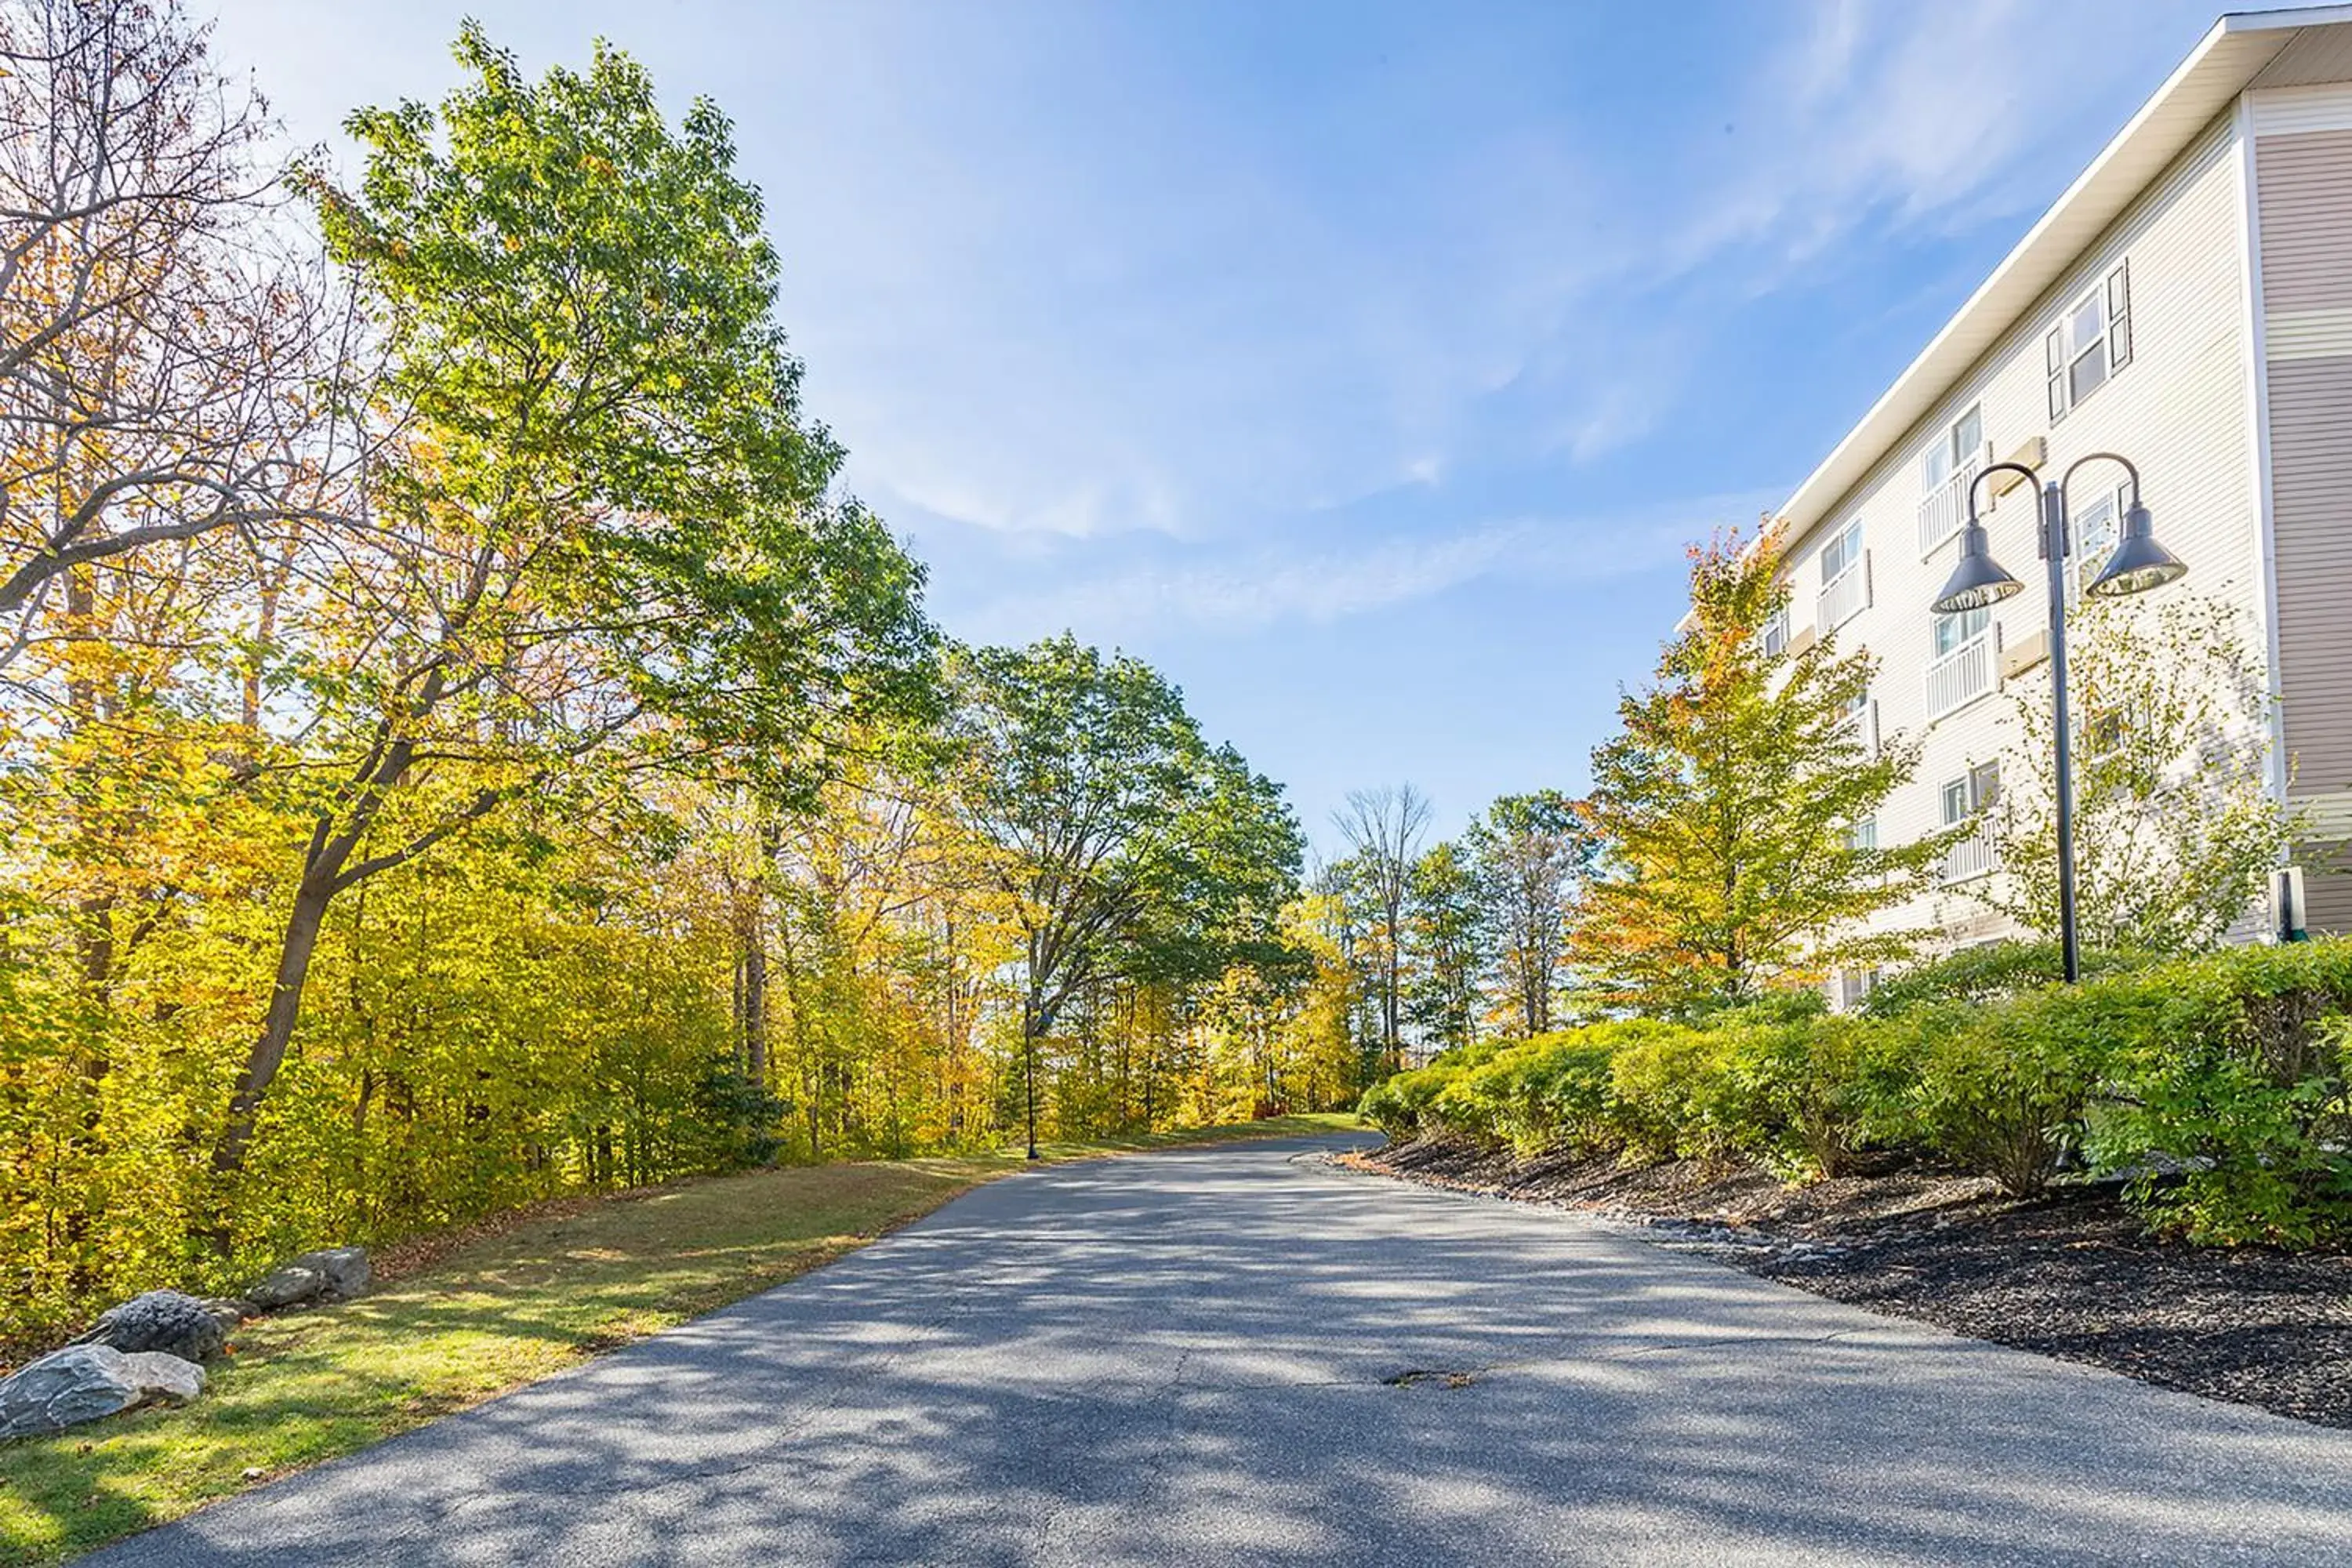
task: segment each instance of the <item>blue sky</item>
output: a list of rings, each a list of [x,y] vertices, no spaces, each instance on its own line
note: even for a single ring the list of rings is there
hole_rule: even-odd
[[[1642,679],[1680,607],[1684,544],[1782,500],[2211,22],[2214,0],[1774,0],[1644,5],[824,0],[810,5],[221,0],[219,56],[252,68],[298,140],[328,140],[353,105],[441,94],[455,78],[445,47],[468,11],[536,71],[605,36],[646,62],[676,106],[707,93],[738,121],[742,172],[764,189],[811,407],[851,448],[847,479],[930,563],[933,612],[959,637],[1020,642],[1066,628],[1149,658],[1181,685],[1205,728],[1282,781],[1318,842],[1349,787],[1409,779],[1433,795],[1447,831],[1500,792],[1580,785],[1622,683]]]

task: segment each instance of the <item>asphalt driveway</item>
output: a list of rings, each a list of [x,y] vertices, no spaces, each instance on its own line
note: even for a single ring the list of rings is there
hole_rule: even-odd
[[[1348,1173],[1306,1157],[1329,1140],[1175,1152],[1047,1168],[991,1184],[830,1268],[523,1391],[88,1558],[109,1568],[260,1568],[260,1564],[1341,1563],[2344,1563],[2352,1559],[2352,1433],[2312,1427],[1863,1312],[1549,1213]]]

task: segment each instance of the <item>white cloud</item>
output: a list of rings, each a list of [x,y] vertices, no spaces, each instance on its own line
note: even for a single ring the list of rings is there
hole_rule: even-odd
[[[1492,577],[1565,586],[1659,570],[1678,560],[1688,544],[1724,526],[1750,523],[1782,496],[1777,489],[1696,499],[1607,518],[1513,518],[1438,538],[1391,537],[1302,548],[1272,542],[1240,552],[1204,547],[1187,559],[1140,563],[1003,594],[954,617],[958,632],[987,641],[1024,641],[1066,628],[1112,640],[1177,630],[1244,631],[1293,623],[1318,625],[1395,608]]]

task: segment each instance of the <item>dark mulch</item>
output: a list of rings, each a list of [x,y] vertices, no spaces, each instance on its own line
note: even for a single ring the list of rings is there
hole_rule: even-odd
[[[2006,1200],[1982,1178],[1895,1167],[1790,1188],[1754,1167],[1677,1163],[1636,1170],[1559,1156],[1523,1162],[1487,1151],[1421,1142],[1381,1149],[1347,1162],[1367,1171],[1631,1219],[1738,1268],[1872,1310],[1921,1320],[1964,1334],[2116,1371],[2150,1383],[2329,1426],[2352,1427],[2352,1258],[2340,1253],[2199,1247],[2150,1237],[2109,1184],[2068,1185],[2035,1201]]]

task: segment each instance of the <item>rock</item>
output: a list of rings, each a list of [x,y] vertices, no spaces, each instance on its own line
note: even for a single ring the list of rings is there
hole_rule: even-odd
[[[103,1345],[125,1352],[161,1352],[189,1362],[206,1363],[222,1353],[234,1317],[225,1319],[212,1304],[175,1290],[158,1290],[143,1293],[102,1313],[92,1328],[71,1342],[79,1345]]]
[[[159,1352],[129,1352],[123,1356],[124,1368],[148,1398],[160,1399],[175,1405],[185,1404],[196,1398],[205,1388],[208,1376],[203,1365],[174,1354]]]
[[[247,1293],[247,1299],[259,1310],[269,1310],[307,1301],[347,1300],[364,1292],[371,1273],[365,1249],[354,1246],[304,1254],[279,1266]]]
[[[126,1353],[104,1344],[79,1344],[41,1357],[0,1382],[0,1440],[50,1433],[126,1410],[158,1397],[181,1403],[197,1396],[206,1384],[203,1366],[173,1355],[153,1352]]]

